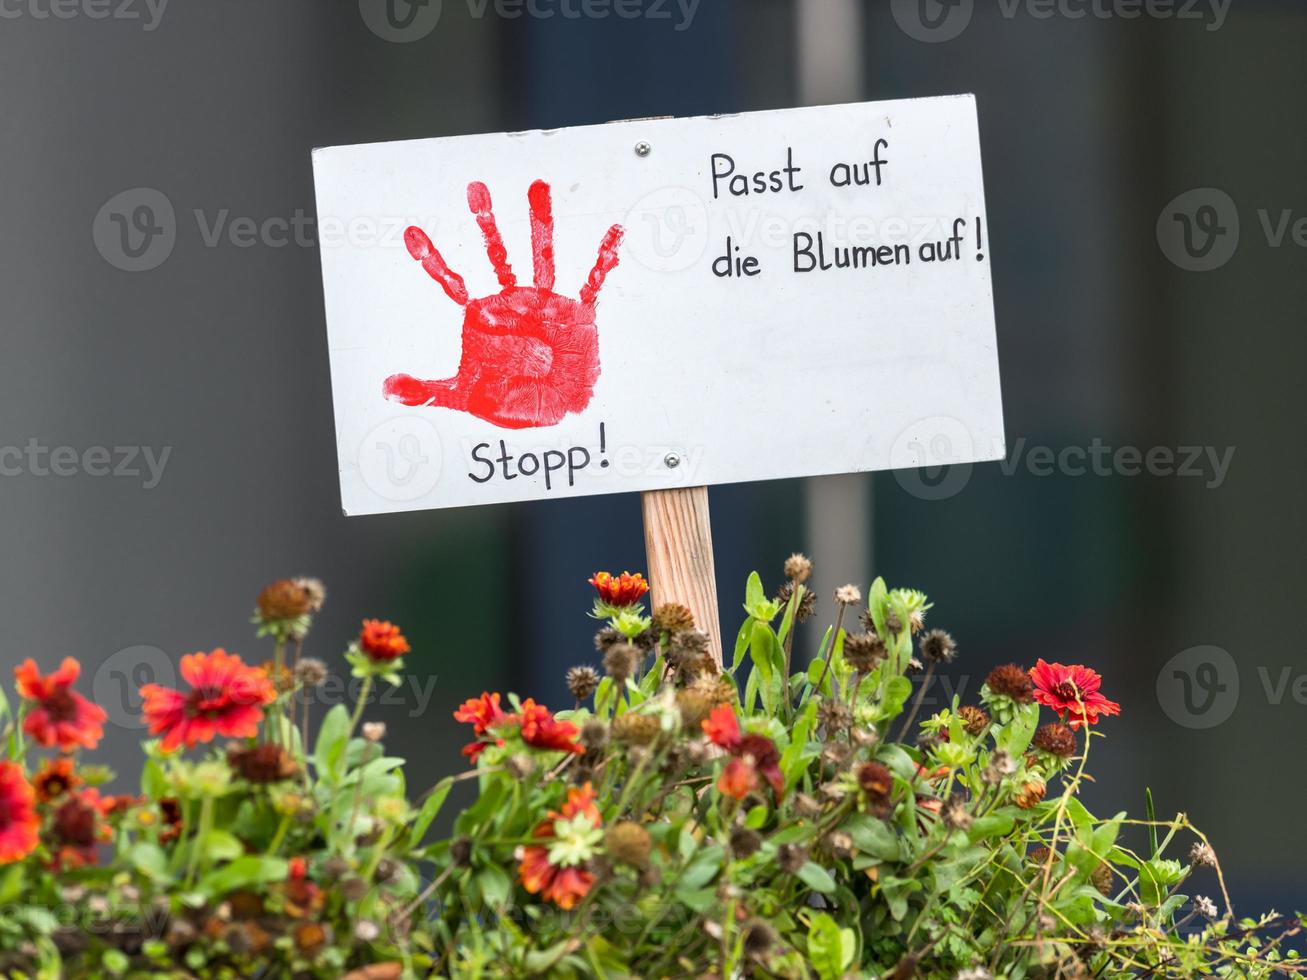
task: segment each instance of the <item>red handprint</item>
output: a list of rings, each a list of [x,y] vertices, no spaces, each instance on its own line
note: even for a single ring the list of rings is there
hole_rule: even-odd
[[[408,251],[456,304],[466,307],[462,338],[462,356],[457,376],[444,380],[423,380],[402,374],[387,378],[382,389],[387,398],[411,406],[437,406],[463,411],[499,426],[514,429],[555,425],[570,413],[581,412],[588,406],[601,371],[596,320],[597,297],[608,273],[617,266],[624,228],[614,224],[602,241],[596,263],[577,301],[554,292],[555,273],[551,187],[543,181],[536,181],[528,190],[534,264],[534,287],[518,287],[493,212],[490,194],[485,184],[476,181],[468,186],[468,203],[481,228],[502,292],[472,301],[463,278],[450,269],[423,230],[411,226],[404,235]]]

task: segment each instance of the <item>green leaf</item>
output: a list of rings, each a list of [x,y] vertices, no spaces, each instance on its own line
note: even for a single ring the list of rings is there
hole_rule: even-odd
[[[733,674],[740,667],[747,652],[752,634],[752,619],[746,619],[742,625],[737,636],[734,651],[734,656],[731,669]]]
[[[839,926],[831,916],[825,913],[820,913],[815,916],[810,924],[807,940],[808,957],[811,965],[821,980],[840,980],[844,973],[845,962],[844,953],[844,945]]]
[[[492,908],[500,908],[507,904],[512,892],[512,883],[507,873],[497,865],[488,865],[477,872],[474,880],[486,905]]]
[[[908,699],[911,695],[913,689],[912,682],[904,676],[893,676],[886,682],[884,695],[881,705],[881,715],[886,718],[896,718],[901,714]]]
[[[845,830],[849,833],[858,849],[882,861],[897,861],[900,857],[900,841],[890,824],[866,814],[855,814],[845,825]]]
[[[823,894],[830,894],[836,891],[837,886],[835,880],[826,869],[812,861],[808,861],[798,870],[797,877],[813,891]]]
[[[414,821],[409,838],[409,848],[412,849],[418,846],[442,808],[453,786],[453,777],[446,777],[433,788],[426,798]]]
[[[160,882],[168,882],[171,878],[167,865],[167,858],[162,849],[153,843],[142,841],[134,845],[127,856],[129,863],[141,873],[147,877]]]
[[[745,606],[746,611],[753,615],[753,610],[768,601],[759,573],[753,571],[747,580]]]
[[[332,707],[323,718],[319,730],[314,751],[314,760],[319,778],[333,782],[337,782],[336,767],[344,753],[349,736],[350,714],[347,708],[341,703]]]
[[[23,865],[15,863],[8,867],[0,880],[0,906],[8,906],[12,904],[23,894],[25,873]]]
[[[212,829],[204,836],[204,853],[207,859],[215,862],[235,859],[244,853],[244,848],[240,841],[230,832],[219,829]]]
[[[288,873],[288,862],[284,859],[258,855],[241,857],[227,865],[205,876],[200,883],[200,889],[210,895],[223,895],[233,890],[285,880]]]
[[[888,592],[884,579],[879,576],[871,585],[867,600],[867,608],[877,632],[883,638],[887,638],[886,626],[885,605]]]
[[[1150,788],[1145,788],[1146,802],[1146,816],[1149,823],[1148,832],[1150,847],[1150,858],[1157,858],[1160,852],[1156,823],[1156,814],[1153,796]]]

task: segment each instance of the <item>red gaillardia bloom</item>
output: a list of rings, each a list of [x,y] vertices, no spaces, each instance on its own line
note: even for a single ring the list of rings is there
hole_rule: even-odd
[[[388,662],[396,660],[411,650],[409,643],[397,626],[388,621],[365,619],[358,639],[359,647],[368,658],[375,662]]]
[[[264,707],[276,699],[275,689],[265,672],[245,664],[239,656],[219,648],[208,654],[197,653],[184,656],[180,663],[180,673],[193,690],[185,694],[153,683],[142,686],[143,715],[151,735],[163,735],[162,748],[171,751],[182,745],[189,747],[201,742],[210,742],[217,735],[233,738],[249,738],[257,735]]]
[[[519,879],[530,894],[538,894],[565,910],[570,910],[587,895],[596,878],[585,866],[603,839],[601,814],[594,805],[595,793],[589,782],[582,787],[569,788],[567,801],[559,811],[550,811],[531,835],[541,843],[523,847],[519,853]]]
[[[97,789],[89,788],[71,797],[55,811],[51,827],[52,837],[53,863],[56,868],[76,868],[94,864],[98,861],[97,844],[112,839],[112,832],[103,818],[113,801],[102,799]]]
[[[15,669],[18,693],[23,697],[36,703],[25,719],[23,730],[46,748],[56,746],[62,751],[71,751],[79,747],[93,749],[103,735],[103,723],[107,717],[105,710],[70,689],[80,674],[80,663],[68,656],[55,672],[43,677],[30,657]]]
[[[586,750],[575,741],[580,730],[570,722],[558,721],[546,707],[537,704],[531,699],[522,702],[520,716],[522,737],[526,744],[534,748],[575,753],[580,754]]]
[[[80,785],[82,781],[74,772],[72,759],[65,756],[47,761],[31,781],[38,800],[44,803],[54,800]]]
[[[1052,708],[1068,720],[1072,728],[1095,724],[1101,716],[1119,715],[1121,706],[1100,694],[1101,677],[1095,670],[1079,665],[1068,666],[1039,659],[1029,673],[1035,688],[1035,698],[1038,703]]]
[[[588,582],[597,590],[600,601],[607,605],[619,608],[634,605],[651,589],[642,573],[631,574],[625,571],[619,576],[614,576],[604,570],[595,574]]]
[[[480,739],[492,728],[507,723],[513,717],[502,711],[500,704],[502,696],[498,693],[484,693],[481,697],[467,700],[452,714],[456,721],[472,724],[476,740],[463,747],[462,754],[474,764],[483,750],[490,744]],[[502,740],[498,740],[498,744],[503,745]]]
[[[4,761],[0,763],[0,865],[7,864],[20,860],[35,850],[39,842],[38,832],[39,822],[35,809],[35,792],[24,776],[21,767],[14,762]]]
[[[771,786],[778,800],[784,795],[785,785],[784,777],[779,767],[780,755],[775,743],[768,737],[753,733],[742,733],[733,708],[729,705],[718,705],[702,723],[703,731],[712,743],[726,750],[734,757],[724,768],[718,781],[718,790],[739,800],[758,786],[758,777],[765,779]]]

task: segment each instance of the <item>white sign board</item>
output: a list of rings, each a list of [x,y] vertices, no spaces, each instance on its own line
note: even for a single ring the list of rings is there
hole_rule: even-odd
[[[342,497],[346,514],[364,514],[1000,459],[1005,451],[977,115],[973,97],[962,96],[320,149],[314,157]]]

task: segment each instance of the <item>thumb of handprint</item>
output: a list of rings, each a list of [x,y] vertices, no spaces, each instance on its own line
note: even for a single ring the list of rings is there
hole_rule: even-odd
[[[408,251],[456,304],[465,307],[460,366],[454,378],[425,380],[401,373],[386,379],[382,390],[387,399],[411,406],[432,406],[462,411],[508,429],[554,426],[569,414],[582,412],[588,405],[601,372],[596,314],[597,299],[607,276],[618,264],[624,229],[615,224],[602,239],[596,263],[576,300],[555,293],[554,227],[550,184],[537,180],[528,191],[534,266],[534,286],[519,287],[494,216],[490,192],[481,181],[468,186],[468,204],[483,234],[489,258],[502,288],[500,293],[471,301],[464,278],[451,270],[424,231],[412,226],[404,234]]]

